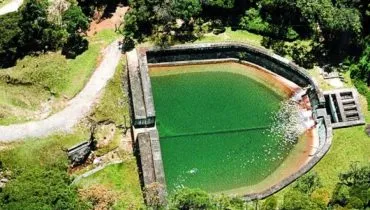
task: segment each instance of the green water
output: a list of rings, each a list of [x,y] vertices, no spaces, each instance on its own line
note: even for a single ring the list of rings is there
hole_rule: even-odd
[[[158,72],[151,73],[152,85],[157,118],[157,125],[159,132],[167,187],[170,192],[179,187],[185,186],[193,188],[200,188],[209,192],[218,192],[256,184],[261,181],[275,170],[287,155],[288,151],[278,139],[271,137],[268,131],[272,123],[272,114],[277,111],[283,98],[270,89],[248,77],[232,72],[230,68],[243,68],[242,66],[234,65],[219,64],[212,66],[219,71],[192,72],[171,74]],[[220,68],[225,68],[225,72],[219,72]],[[201,65],[197,68],[210,68]],[[188,68],[185,66],[176,68]]]

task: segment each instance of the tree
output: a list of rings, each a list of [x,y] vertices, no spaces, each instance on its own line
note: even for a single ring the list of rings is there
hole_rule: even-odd
[[[76,5],[72,5],[62,16],[63,23],[64,25],[65,23],[67,32],[71,34],[76,33],[85,33],[89,26],[89,22],[88,19],[82,11],[80,7]]]
[[[64,171],[59,171],[57,167],[50,167],[46,170],[39,167],[29,166],[31,167],[17,174],[16,178],[11,180],[6,186],[0,194],[0,208],[10,210],[27,209],[31,210],[44,209],[85,209],[84,204],[80,202],[77,196],[77,192],[75,188],[70,186],[70,180],[65,168],[64,166]]]
[[[19,27],[21,30],[18,46],[19,44],[19,52],[24,55],[30,52],[37,52],[49,50],[55,50],[61,47],[66,40],[68,34],[61,27],[49,22],[47,19],[47,10],[48,2],[45,0],[28,0],[25,5],[21,8],[20,13]]]
[[[276,210],[278,206],[278,202],[276,197],[275,196],[271,196],[267,198],[264,202],[261,208],[261,210]]]
[[[64,45],[62,50],[62,54],[69,58],[74,58],[83,52],[88,49],[88,42],[82,35],[82,33],[85,33],[89,26],[88,19],[82,11],[80,7],[76,5],[72,5],[62,16],[63,22],[69,35],[67,41]]]
[[[20,18],[19,14],[17,13],[11,13],[6,15],[0,16],[0,35],[1,33],[0,40],[0,68],[7,67],[14,65],[17,58],[17,44],[21,30],[18,26],[18,22]]]
[[[338,205],[344,207],[349,208],[362,209],[366,209],[370,207],[370,165],[365,166],[360,168],[357,164],[353,164],[348,172],[342,173],[339,176],[340,182],[336,186],[330,204],[332,206]]]
[[[200,190],[201,189],[194,189],[184,188],[177,191],[171,200],[171,202],[170,206],[174,209],[188,210],[195,209],[207,209],[211,208],[212,204],[210,195],[205,192]]]
[[[326,209],[319,206],[319,205],[312,200],[310,198],[308,195],[303,193],[303,192],[296,190],[292,190],[290,191],[284,195],[284,199],[283,203],[281,207],[282,210],[315,210]]]

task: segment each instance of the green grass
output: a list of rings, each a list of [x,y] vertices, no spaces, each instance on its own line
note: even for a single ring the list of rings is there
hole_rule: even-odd
[[[89,38],[89,49],[74,59],[66,59],[60,52],[44,54],[39,56],[28,56],[18,61],[16,66],[6,69],[0,71],[0,124],[4,125],[38,119],[39,117],[39,112],[42,108],[42,104],[46,103],[50,100],[49,104],[53,112],[60,110],[66,105],[67,100],[73,98],[84,86],[99,63],[102,51],[107,45],[120,36],[111,30],[104,30]]]
[[[134,210],[139,209],[143,207],[143,198],[140,186],[138,175],[138,171],[136,161],[133,157],[132,159],[128,160],[123,163],[109,166],[102,170],[86,178],[80,180],[77,184],[78,187],[83,188],[88,188],[94,185],[102,184],[117,194],[117,202],[114,204],[113,209],[130,209]]]
[[[316,171],[322,180],[324,187],[330,192],[332,192],[335,186],[338,181],[338,175],[343,172],[347,171],[352,163],[358,163],[361,165],[366,164],[370,164],[370,138],[366,135],[365,131],[365,126],[357,126],[353,127],[334,130],[334,135],[332,145],[329,151],[319,163],[315,166],[313,170]],[[366,111],[366,102],[365,98],[361,96],[362,107],[362,111],[365,115],[367,122],[370,122],[370,115],[369,111]]]
[[[130,120],[129,109],[128,102],[129,104],[129,99],[124,86],[122,85],[122,81],[126,81],[126,73],[125,62],[123,57],[117,67],[116,72],[112,80],[110,80],[101,99],[99,104],[95,108],[93,112],[92,117],[96,122],[109,120],[114,121],[116,125],[121,125],[130,126]]]
[[[47,165],[51,165],[55,162],[62,161],[66,160],[67,156],[63,148],[67,148],[72,146],[89,138],[89,130],[82,126],[78,126],[73,133],[69,134],[59,133],[53,135],[45,138],[28,138],[23,141],[18,143],[9,144],[1,145],[5,148],[10,148],[0,152],[0,158],[4,165],[13,169],[18,169],[27,168],[28,166],[41,165],[39,166]]]
[[[232,41],[243,42],[254,45],[258,46],[262,45],[259,43],[261,43],[263,36],[248,32],[249,31],[240,30],[232,31],[230,27],[228,27],[225,32],[218,35],[213,35],[215,34],[211,33],[205,35],[200,39],[195,42],[198,43],[213,42]]]

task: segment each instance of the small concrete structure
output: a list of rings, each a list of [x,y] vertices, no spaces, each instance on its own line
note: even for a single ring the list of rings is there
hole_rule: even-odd
[[[87,159],[90,154],[92,150],[93,144],[93,142],[89,140],[90,141],[85,141],[72,147],[68,149],[67,150],[68,159],[69,159],[71,164],[74,166],[82,164]]]
[[[354,89],[336,89],[331,91],[325,91],[324,96],[326,100],[326,105],[327,111],[331,117],[331,122],[334,128],[340,128],[353,126],[358,125],[365,125],[365,120],[364,116],[361,111],[361,107],[358,100],[358,92]]]
[[[155,123],[155,115],[153,99],[151,91],[151,85],[145,56],[141,56],[139,60],[139,58],[136,49],[126,53],[127,57],[127,67],[129,79],[129,85],[131,97],[132,113],[133,124],[135,128],[149,127],[153,127]]]

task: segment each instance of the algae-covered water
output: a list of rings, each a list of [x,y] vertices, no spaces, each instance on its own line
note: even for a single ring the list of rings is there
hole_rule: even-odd
[[[218,192],[256,184],[264,179],[274,171],[288,154],[289,148],[282,146],[281,140],[271,134],[269,130],[273,122],[272,115],[278,111],[283,97],[268,87],[247,76],[234,72],[247,71],[243,65],[225,64],[209,64],[205,65],[151,68],[150,72],[157,118],[157,125],[159,132],[167,187],[170,192],[179,187],[200,188],[209,192]]]

